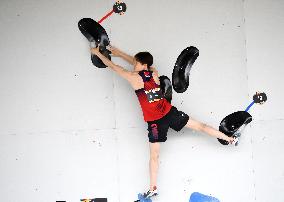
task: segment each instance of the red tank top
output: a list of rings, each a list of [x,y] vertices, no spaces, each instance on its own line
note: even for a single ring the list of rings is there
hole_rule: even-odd
[[[157,120],[161,118],[167,114],[170,110],[172,106],[166,99],[164,99],[162,92],[159,85],[155,83],[155,82],[152,76],[152,71],[143,70],[139,72],[139,74],[142,78],[144,83],[144,88],[139,89],[135,91],[141,106],[145,122]]]

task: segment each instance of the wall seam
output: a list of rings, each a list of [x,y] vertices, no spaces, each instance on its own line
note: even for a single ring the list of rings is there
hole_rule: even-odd
[[[251,99],[250,100],[249,83],[249,78],[248,63],[248,59],[247,40],[246,19],[246,2],[249,0],[242,0],[243,2],[243,16],[244,36],[245,44],[244,42],[245,56],[245,64],[247,80],[247,93],[248,103]],[[253,193],[254,201],[257,201],[256,192],[256,182],[255,177],[254,160],[254,151],[253,142],[254,136],[252,133],[251,138],[251,142],[250,140],[251,146],[251,160],[252,160],[251,164],[252,170],[251,169],[252,174],[253,186]]]
[[[120,178],[119,173],[120,175],[119,162],[119,144],[117,132],[117,115],[116,111],[115,94],[115,76],[116,76],[114,72],[112,70],[112,78],[113,96],[113,101],[114,117],[114,129],[116,149],[116,160],[117,170],[116,174],[117,184],[118,202],[122,201],[121,200],[120,191]],[[109,37],[109,38],[111,42],[112,34],[112,28],[111,23],[113,22],[109,19],[110,28]],[[113,1],[111,0],[108,1],[109,7],[113,8],[112,7],[113,5]]]

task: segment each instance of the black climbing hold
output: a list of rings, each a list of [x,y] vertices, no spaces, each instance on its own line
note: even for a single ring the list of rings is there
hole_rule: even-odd
[[[101,68],[106,68],[106,66],[101,60],[101,59],[97,57],[98,56],[92,54],[91,57],[92,62],[96,67]],[[111,52],[105,48],[103,49],[101,49],[103,47],[100,47],[100,51],[102,54],[110,60],[111,60],[111,55],[110,57]]]
[[[108,46],[109,44],[109,39],[107,34],[104,28],[98,23],[94,20],[90,18],[82,18],[78,23],[78,25],[79,29],[84,36],[91,42],[96,42],[97,46],[98,44],[101,46]]]
[[[252,117],[248,112],[244,111],[237,111],[225,117],[221,122],[219,127],[219,131],[220,131],[229,137],[232,137],[233,135],[241,126],[246,125],[252,121]],[[220,139],[218,139],[219,142],[224,145],[228,145],[229,144],[227,141]]]
[[[183,50],[180,55],[179,55],[175,64],[174,69],[172,75],[172,81],[174,90],[178,93],[182,93],[186,91],[189,85],[189,76],[192,66],[199,55],[199,51],[196,47],[190,46]]]
[[[171,103],[172,97],[172,87],[171,80],[166,76],[163,75],[159,77],[160,83],[160,87],[162,91],[162,93],[165,99],[170,103]]]
[[[80,30],[83,35],[87,38],[90,43],[95,43],[95,47],[100,46],[100,52],[109,59],[111,59],[110,52],[106,48],[110,43],[108,36],[104,28],[98,23],[94,20],[90,18],[82,18],[78,23],[79,30]],[[96,66],[100,68],[104,68],[106,67],[102,61],[95,55],[92,55],[91,57],[92,63]]]

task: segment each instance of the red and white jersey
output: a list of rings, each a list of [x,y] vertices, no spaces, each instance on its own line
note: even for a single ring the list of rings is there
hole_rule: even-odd
[[[163,96],[162,92],[159,85],[155,83],[155,82],[152,75],[152,71],[143,70],[139,72],[139,74],[142,78],[144,83],[144,88],[139,89],[134,91],[136,94],[140,103],[145,121],[152,121],[157,120],[161,118],[167,114],[170,110],[172,106]]]

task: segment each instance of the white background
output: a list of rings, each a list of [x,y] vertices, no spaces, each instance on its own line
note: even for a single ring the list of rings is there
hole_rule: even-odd
[[[138,193],[148,190],[148,161],[149,157],[147,131],[136,95],[128,83],[109,69],[98,69],[91,63],[88,43],[76,25],[81,18],[90,17],[98,21],[111,10],[115,1],[97,0],[51,0],[47,1],[39,0],[0,0],[0,189],[0,201],[10,202],[19,201],[27,202],[36,201],[46,202],[60,200],[75,202],[83,198],[107,197],[109,202],[130,202],[135,200]],[[263,105],[254,105],[250,111],[254,119],[244,132],[239,147],[223,146],[213,138],[184,128],[179,134],[170,129],[168,136],[168,141],[161,146],[158,186],[160,194],[154,201],[171,202],[169,201],[188,202],[191,193],[198,192],[217,197],[222,202],[256,201],[261,202],[284,201],[284,135],[283,125],[284,111],[282,105],[283,93],[284,13],[284,2],[280,0],[186,0],[173,1],[127,0],[127,13],[122,16],[114,14],[101,23],[107,31],[113,44],[132,55],[140,51],[150,51],[154,56],[154,64],[161,74],[171,78],[173,67],[180,52],[188,46],[196,46],[201,52],[191,71],[189,88],[184,94],[174,93],[172,104],[196,119],[218,128],[220,121],[227,115],[235,111],[244,110],[251,102],[256,91],[265,92],[269,100]],[[115,57],[113,61],[131,70],[133,68]]]

